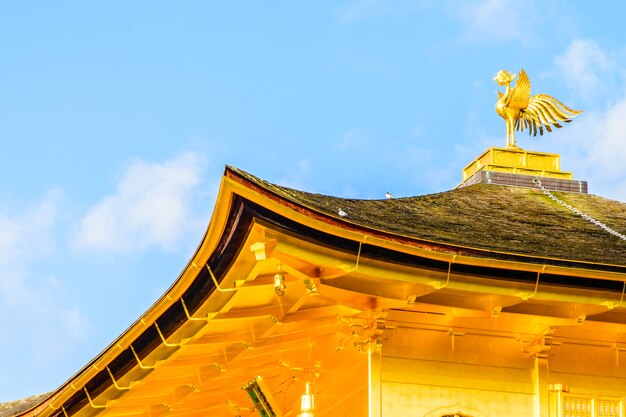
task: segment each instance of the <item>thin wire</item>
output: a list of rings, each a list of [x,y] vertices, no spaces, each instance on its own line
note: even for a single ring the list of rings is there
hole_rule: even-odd
[[[580,211],[580,210],[559,199],[555,196],[544,186],[538,178],[534,178],[533,181],[542,192],[548,197],[557,203],[563,206],[584,219],[602,229],[608,233],[619,238],[620,239],[626,241],[626,235],[620,233],[611,228],[605,224],[595,219],[589,215]]]

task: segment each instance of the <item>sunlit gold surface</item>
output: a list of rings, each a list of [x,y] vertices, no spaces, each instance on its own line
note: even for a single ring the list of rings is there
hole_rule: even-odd
[[[514,131],[528,129],[529,133],[543,135],[544,127],[548,132],[552,132],[552,127],[561,128],[560,122],[570,123],[573,117],[583,112],[571,109],[558,100],[551,96],[543,94],[539,94],[531,97],[531,84],[526,72],[522,69],[515,87],[511,88],[510,84],[516,75],[502,69],[494,79],[500,86],[506,85],[504,93],[497,91],[498,99],[496,106],[496,112],[506,121],[506,147],[516,147]]]
[[[626,306],[616,293],[544,283],[544,275],[626,280],[620,272],[499,260],[446,251],[430,251],[311,217],[229,178],[224,178],[211,224],[204,241],[180,277],[156,304],[83,370],[62,386],[42,408],[29,415],[65,417],[60,406],[115,360],[147,327],[156,329],[155,322],[172,304],[185,308],[181,295],[205,266],[226,223],[233,196],[241,196],[280,215],[336,237],[404,253],[446,263],[448,271],[397,263],[321,245],[285,230],[254,221],[229,270],[219,279],[219,287],[184,324],[103,392],[90,392],[90,400],[71,416],[90,417],[198,417],[202,416],[249,417],[259,416],[242,386],[261,375],[284,417],[296,417],[302,408],[301,399],[307,381],[315,398],[316,417],[439,417],[446,415],[485,417],[504,415],[512,417],[571,417],[561,411],[575,404],[602,406],[613,413],[597,413],[589,417],[622,417],[626,386]],[[468,274],[462,269],[469,264],[512,272],[533,272],[538,277],[535,283]],[[558,159],[539,157],[539,164],[558,169]],[[492,156],[496,162],[521,156],[516,152]]]
[[[516,147],[499,148],[495,147],[491,147],[480,155],[463,169],[463,181],[467,180],[477,172],[483,170],[488,171],[503,172],[541,177],[561,179],[572,179],[572,172],[565,172],[560,170],[560,156],[556,154],[541,152],[523,150]]]

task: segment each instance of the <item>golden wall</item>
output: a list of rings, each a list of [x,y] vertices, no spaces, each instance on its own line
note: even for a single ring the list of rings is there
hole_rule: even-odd
[[[617,333],[598,333],[596,338],[590,338],[589,323],[577,328],[567,329],[550,336],[549,347],[544,339],[509,331],[494,330],[493,322],[503,318],[485,318],[471,320],[471,327],[442,327],[440,318],[429,325],[428,320],[411,323],[402,323],[386,333],[381,355],[380,387],[382,416],[435,417],[450,415],[526,417],[530,416],[579,417],[624,417],[623,400],[626,396],[626,352],[616,348]]]

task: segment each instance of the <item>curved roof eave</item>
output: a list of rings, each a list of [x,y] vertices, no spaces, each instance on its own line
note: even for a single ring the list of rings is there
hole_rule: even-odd
[[[226,245],[234,232],[234,225],[242,208],[232,206],[237,198],[245,199],[294,222],[325,233],[361,244],[365,243],[394,252],[403,253],[446,263],[455,263],[479,267],[571,276],[585,278],[624,281],[626,274],[626,266],[536,257],[511,253],[504,253],[415,238],[367,227],[307,206],[274,192],[241,171],[230,167],[226,167],[211,220],[203,238],[186,267],[170,287],[153,305],[113,342],[59,388],[29,410],[24,412],[20,416],[50,415],[63,416],[62,404],[83,407],[88,402],[81,390],[89,384],[95,387],[112,383],[110,379],[102,377],[111,363],[119,363],[118,367],[121,373],[134,359],[127,348],[142,338],[146,339],[142,343],[148,350],[153,343],[160,343],[152,325],[170,312],[173,307],[199,280],[199,275],[203,274],[203,291],[211,292],[214,287],[206,272],[205,263],[221,263]],[[227,268],[228,260],[224,260],[221,268]],[[169,321],[163,327],[166,332]]]
[[[230,207],[232,200],[232,190],[226,181],[222,181],[211,220],[203,237],[190,260],[179,276],[160,298],[143,314],[106,348],[58,388],[28,409],[16,415],[26,417],[42,415],[63,415],[61,407],[67,400],[107,367],[114,360],[132,344],[146,329],[146,323],[152,323],[159,319],[172,305],[178,301],[186,289],[192,284],[218,244],[229,215]],[[45,410],[52,411],[49,414],[45,414]]]

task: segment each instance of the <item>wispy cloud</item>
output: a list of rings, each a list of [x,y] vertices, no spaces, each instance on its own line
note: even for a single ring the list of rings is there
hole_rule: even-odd
[[[566,84],[570,88],[576,90],[582,96],[596,95],[608,91],[613,85],[613,79],[615,72],[615,63],[603,49],[593,40],[573,40],[564,53],[556,57],[554,63],[559,76]]]
[[[363,129],[352,129],[345,132],[340,138],[338,144],[339,149],[343,151],[348,151],[359,152],[369,148],[371,143],[371,134]]]
[[[3,268],[0,283],[0,332],[5,335],[18,335],[22,339],[21,344],[30,351],[29,357],[33,359],[35,363],[23,366],[41,366],[52,360],[61,360],[72,351],[75,344],[86,339],[90,333],[88,321],[77,307],[65,305],[63,301],[65,288],[52,273],[43,273],[17,267]]]
[[[623,142],[624,132],[626,132],[626,95],[626,80],[623,73],[619,71],[619,55],[606,50],[594,40],[573,40],[563,52],[557,55],[553,62],[553,68],[549,72],[552,77],[563,82],[579,100],[586,102],[589,107],[569,125],[551,135],[550,150],[561,153],[563,161],[564,169],[573,171],[576,179],[588,180],[590,192],[610,198],[626,201],[626,179],[623,174],[626,157],[626,148]]]
[[[15,355],[16,344],[9,342],[18,337],[21,353],[19,363],[8,363],[0,368],[0,401],[13,398],[2,398],[2,392],[14,392],[13,385],[17,382],[35,393],[53,389],[49,381],[60,383],[58,373],[91,348],[97,334],[75,296],[77,277],[73,274],[66,276],[56,270],[59,264],[58,259],[63,259],[61,270],[71,270],[72,254],[67,252],[69,235],[71,245],[83,249],[115,252],[139,250],[151,246],[166,251],[180,243],[186,248],[188,244],[186,237],[205,228],[207,219],[198,212],[196,203],[208,194],[197,189],[205,163],[197,153],[186,152],[161,163],[151,163],[139,160],[132,162],[123,173],[115,192],[102,198],[79,219],[77,229],[68,233],[68,220],[62,209],[69,202],[60,190],[52,190],[37,202],[18,206],[13,202],[0,202],[0,334],[7,336],[8,343],[0,343],[0,357],[10,357]],[[22,379],[35,374],[41,375],[41,382]],[[67,377],[67,371],[63,371],[62,379]]]
[[[55,244],[51,234],[57,218],[59,203],[62,197],[61,191],[57,189],[51,191],[39,202],[30,207],[9,209],[5,207],[0,209],[0,266],[15,265],[26,254],[36,255],[51,249]]]
[[[624,162],[626,158],[626,148],[623,143],[624,133],[626,129],[626,120],[624,116],[626,112],[626,97],[622,97],[603,111],[588,112],[574,121],[572,126],[568,126],[568,132],[559,132],[561,137],[560,146],[564,161],[573,172],[576,178],[588,181],[590,192],[610,198],[626,202],[626,177],[624,177]]]
[[[125,171],[114,193],[105,197],[89,209],[81,221],[73,242],[76,248],[105,250],[113,252],[142,250],[148,247],[157,247],[170,251],[185,236],[187,231],[196,225],[191,207],[192,196],[200,182],[205,163],[197,153],[187,152],[162,163],[149,163],[139,160],[132,163]]]
[[[464,39],[475,42],[501,42],[518,41],[524,44],[533,42],[536,28],[541,20],[538,11],[543,8],[533,6],[534,0],[527,0],[522,8],[510,2],[498,0],[481,0],[468,2],[448,1],[447,7],[451,14],[461,19],[465,26]]]
[[[0,392],[4,391],[17,381],[28,385],[34,390],[52,389],[48,386],[42,387],[35,381],[22,381],[20,376],[24,374],[31,375],[35,372],[45,374],[58,363],[68,359],[74,350],[89,335],[89,325],[81,311],[69,302],[66,294],[67,288],[45,265],[46,260],[59,254],[60,243],[56,233],[59,226],[59,213],[63,197],[61,190],[52,190],[36,203],[19,207],[5,202],[0,209],[0,333],[6,343],[0,343],[0,355],[5,358],[14,356],[17,342],[23,351],[22,357],[30,358],[27,363],[5,363],[0,374]]]

